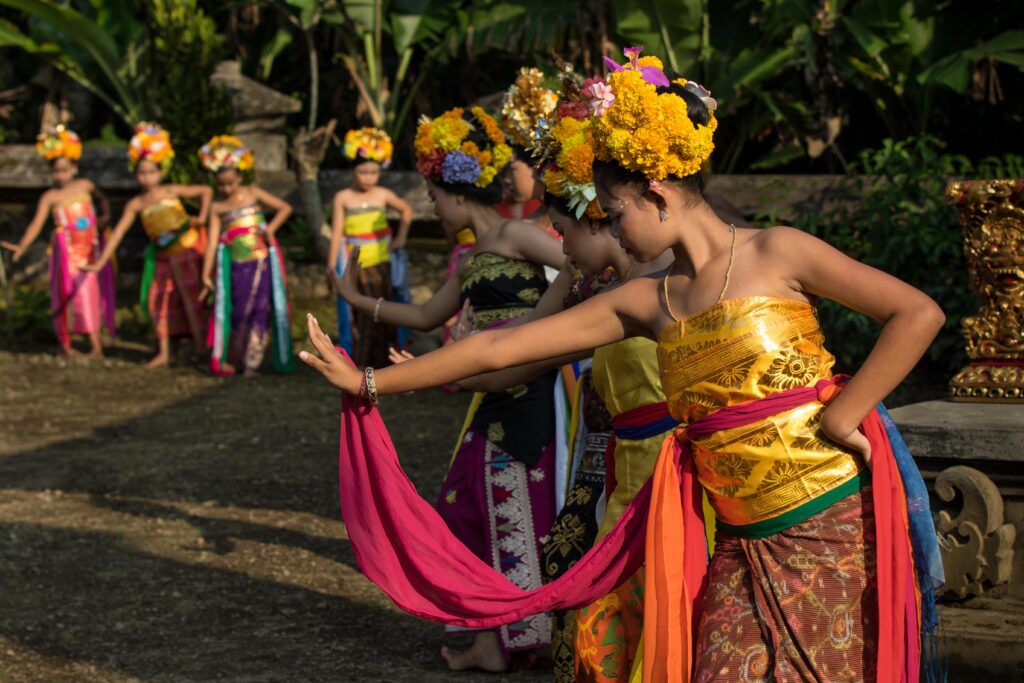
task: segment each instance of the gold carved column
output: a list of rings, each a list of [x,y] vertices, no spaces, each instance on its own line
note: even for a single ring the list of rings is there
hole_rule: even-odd
[[[947,188],[947,195],[956,207],[963,230],[965,255],[972,277],[972,288],[980,299],[981,307],[977,314],[965,318],[962,323],[970,363],[950,381],[952,400],[1015,403],[1024,404],[1024,180],[1013,180],[953,181]]]

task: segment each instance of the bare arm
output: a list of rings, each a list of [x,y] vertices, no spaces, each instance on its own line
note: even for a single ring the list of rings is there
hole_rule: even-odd
[[[197,221],[201,224],[207,224],[209,220],[209,215],[213,197],[213,189],[206,185],[170,185],[168,187],[175,196],[183,198],[194,198],[198,197],[200,200],[200,207]]]
[[[48,191],[43,193],[37,205],[36,211],[24,234],[18,244],[3,241],[0,245],[13,252],[12,260],[18,263],[27,250],[39,236],[44,226],[51,207],[52,192]]]
[[[829,437],[841,442],[854,432],[869,412],[909,374],[930,345],[945,319],[942,309],[925,294],[903,281],[851,258],[818,239],[792,228],[775,228],[764,242],[764,257],[779,265],[783,275],[803,291],[834,300],[883,324],[883,329],[867,359],[841,394],[831,403],[822,416],[822,428]]]
[[[139,212],[140,203],[137,197],[131,200],[126,204],[125,209],[103,251],[96,263],[83,268],[90,271],[99,272],[105,266],[116,250],[126,233],[132,226]]]
[[[386,205],[401,212],[401,216],[397,234],[392,242],[392,249],[400,249],[405,247],[412,222],[413,214],[411,206],[393,192],[389,190],[386,196]]]
[[[330,272],[335,272],[336,266],[341,249],[344,245],[344,232],[345,210],[342,198],[342,192],[337,192],[333,198],[332,228],[327,267]]]
[[[583,352],[621,340],[626,337],[652,334],[649,326],[660,314],[657,296],[657,284],[654,280],[638,279],[554,316],[522,325],[481,332],[417,358],[375,372],[377,390],[379,394],[402,393],[453,382],[467,377],[556,357]],[[338,355],[312,315],[307,320],[311,338],[321,358],[304,352],[300,356],[303,361],[315,367],[334,385],[349,393],[357,393],[362,374]]]
[[[204,298],[205,294],[214,287],[212,276],[216,259],[216,255],[220,238],[221,227],[220,212],[214,208],[211,212],[207,235],[207,244],[203,262],[202,277],[204,289],[201,294],[200,299]]]
[[[346,271],[341,278],[336,276],[333,269],[329,270],[338,295],[345,299],[351,306],[367,313],[376,313],[378,319],[387,323],[425,331],[439,326],[459,309],[461,281],[458,276],[450,277],[426,303],[420,304],[403,303],[382,300],[359,293],[356,285],[359,271],[359,250],[357,246],[350,256]]]
[[[270,208],[275,212],[273,217],[268,223],[266,228],[269,235],[273,237],[281,226],[291,216],[293,209],[289,203],[268,192],[256,186],[252,186],[253,193],[258,201],[264,205]]]

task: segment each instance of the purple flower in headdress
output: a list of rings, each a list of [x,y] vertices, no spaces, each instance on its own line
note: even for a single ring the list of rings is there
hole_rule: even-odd
[[[640,51],[644,50],[642,46],[637,46],[624,49],[624,54],[629,60],[629,66],[620,65],[606,55],[603,59],[607,67],[612,71],[637,70],[641,72],[643,78],[646,82],[655,86],[669,87],[670,81],[661,69],[651,66],[640,67],[638,63]]]
[[[472,184],[481,176],[481,168],[477,159],[460,151],[453,151],[444,158],[441,169],[441,178],[444,182],[452,184]]]

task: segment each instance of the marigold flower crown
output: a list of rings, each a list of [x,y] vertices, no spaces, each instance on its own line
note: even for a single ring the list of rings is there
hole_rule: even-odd
[[[614,161],[626,169],[642,173],[649,180],[662,180],[672,177],[682,178],[698,172],[713,150],[713,135],[718,125],[714,114],[717,104],[708,90],[696,83],[682,78],[671,80],[664,74],[662,62],[655,56],[640,57],[641,47],[624,50],[628,63],[621,65],[606,57],[605,61],[611,71],[605,83],[594,83],[590,88],[595,158],[604,161]],[[657,93],[657,87],[669,87],[676,84],[692,92],[704,102],[710,112],[707,125],[696,125],[689,119],[686,101],[678,95],[670,92]]]
[[[238,138],[232,135],[221,135],[213,137],[201,147],[198,153],[202,166],[210,172],[216,173],[225,168],[234,168],[243,173],[253,168],[254,162],[254,156],[250,149]]]
[[[174,152],[168,132],[158,124],[150,122],[141,122],[136,125],[134,133],[129,143],[129,155],[130,167],[134,169],[142,159],[146,159],[151,161],[165,172],[170,168],[174,156]]]
[[[543,86],[544,75],[539,69],[522,67],[515,81],[505,94],[501,110],[501,126],[512,143],[522,148],[528,148],[536,141],[536,132],[554,112],[559,100],[558,95],[552,90]]]
[[[362,127],[364,128],[349,130],[345,135],[342,152],[345,157],[352,161],[375,161],[385,168],[390,164],[393,153],[393,144],[391,139],[385,131],[371,127]]]
[[[470,111],[473,122],[464,117],[464,108],[455,108],[433,119],[424,116],[419,122],[415,140],[416,166],[420,173],[429,180],[455,185],[471,185],[482,189],[490,186],[498,174],[511,160],[512,152],[497,121],[480,107],[472,107]],[[484,135],[476,137],[486,141],[478,143],[468,139],[473,132],[479,130]]]
[[[43,133],[38,136],[35,148],[38,154],[47,161],[51,161],[57,158],[63,157],[73,161],[78,161],[82,154],[82,144],[77,134],[61,124]]]
[[[593,172],[594,144],[588,92],[591,85],[600,81],[593,78],[585,81],[574,71],[571,64],[560,63],[559,105],[553,117],[539,125],[534,134],[535,142],[530,148],[534,156],[538,158],[546,190],[551,194],[565,200],[578,220],[585,214],[592,219],[600,219],[606,216],[597,203]]]

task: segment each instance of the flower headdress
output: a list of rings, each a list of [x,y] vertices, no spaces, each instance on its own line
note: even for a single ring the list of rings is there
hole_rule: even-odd
[[[199,149],[198,153],[202,166],[211,172],[216,173],[225,168],[234,168],[241,172],[246,172],[254,167],[254,156],[250,149],[238,138],[232,135],[219,135],[212,138]]]
[[[535,131],[555,110],[558,103],[558,95],[553,91],[542,86],[544,75],[539,69],[523,67],[515,81],[505,94],[501,111],[501,126],[513,144],[523,148],[529,148],[535,139]]]
[[[471,107],[470,112],[472,121],[466,118],[462,108],[451,109],[433,120],[423,117],[419,122],[415,139],[416,165],[420,173],[429,180],[455,185],[471,185],[482,189],[491,185],[497,175],[511,160],[512,152],[497,121],[480,107]]]
[[[168,170],[174,157],[174,152],[168,132],[158,124],[149,122],[140,122],[136,127],[132,138],[129,143],[129,158],[131,167],[135,168],[142,159],[149,159],[164,171]]]
[[[74,132],[62,125],[58,125],[37,137],[36,152],[47,161],[51,161],[57,158],[64,157],[72,161],[78,161],[82,154],[82,145],[80,139]]]
[[[606,57],[605,61],[611,71],[606,82],[590,85],[596,157],[604,161],[614,161],[626,169],[640,172],[650,180],[663,180],[669,177],[685,177],[697,172],[709,157],[714,147],[713,134],[717,127],[714,110],[718,107],[710,92],[698,84],[682,78],[671,80],[665,74],[660,60],[655,56],[638,57],[642,48],[628,48],[623,52],[630,60],[622,66]],[[686,100],[672,92],[658,94],[657,87],[669,87],[676,84],[692,92],[704,102],[710,112],[707,125],[696,125],[688,118]]]
[[[589,87],[599,79],[583,80],[575,73],[571,64],[561,63],[560,76],[559,107],[548,125],[541,125],[536,132],[536,143],[530,147],[543,172],[543,181],[548,192],[565,200],[577,219],[585,214],[592,219],[600,219],[606,215],[597,203],[593,172],[594,142],[591,120],[589,116]]]
[[[390,163],[393,152],[393,144],[391,138],[382,130],[370,127],[358,128],[347,132],[344,139],[343,154],[347,159],[355,161],[373,161],[379,163],[383,167],[387,167]]]

